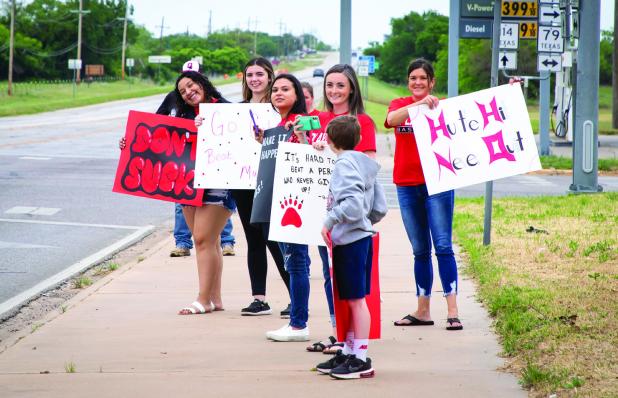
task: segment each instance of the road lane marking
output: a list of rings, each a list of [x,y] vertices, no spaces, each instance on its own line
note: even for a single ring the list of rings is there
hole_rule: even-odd
[[[13,309],[17,311],[21,305],[26,303],[35,298],[43,292],[50,289],[84,270],[109,258],[118,252],[128,247],[142,239],[154,231],[155,227],[151,225],[140,227],[135,227],[102,225],[102,227],[112,228],[115,227],[125,229],[137,229],[135,232],[124,238],[71,265],[62,271],[38,283],[34,286],[4,302],[0,303],[0,319],[3,319],[3,315],[9,315],[8,312]],[[64,223],[54,223],[61,225],[93,226],[98,224]],[[6,220],[0,219],[0,221],[6,221],[11,222],[28,220]]]
[[[62,209],[58,208],[36,207],[21,206],[16,206],[9,209],[4,214],[19,214],[38,215],[51,216],[57,213]]]
[[[121,229],[127,229],[131,230],[143,228],[144,227],[138,226],[117,225],[107,224],[95,224],[83,223],[71,222],[49,221],[37,220],[15,219],[6,219],[0,218],[0,222],[15,223],[45,224],[48,225],[72,226],[85,227],[104,228]]]
[[[28,156],[23,156],[18,159],[25,160],[49,160],[52,158],[50,157],[46,157]]]
[[[38,248],[47,249],[58,249],[61,247],[56,246],[44,245],[30,244],[17,242],[1,241],[0,242],[0,249],[40,249]]]

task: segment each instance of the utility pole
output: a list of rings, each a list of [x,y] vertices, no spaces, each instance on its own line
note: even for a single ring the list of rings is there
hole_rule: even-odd
[[[126,47],[127,25],[129,10],[128,0],[125,0],[125,15],[123,25],[123,41],[122,45],[121,66],[121,79],[125,81],[125,65]]]
[[[257,16],[254,22],[254,44],[253,53],[254,57],[257,56],[257,31],[258,21]]]
[[[352,12],[351,9],[351,0],[340,0],[340,57],[339,62],[343,64],[350,64],[351,62],[352,43],[351,38],[351,28],[352,24],[351,17]]]
[[[212,10],[210,10],[209,13],[208,31],[208,35],[210,35],[212,32]]]
[[[618,1],[614,3],[614,52],[612,62],[613,65],[612,68],[612,127],[614,129],[618,129]]]
[[[83,10],[83,0],[79,0],[79,11],[70,11],[78,13],[78,31],[77,54],[77,59],[81,61],[81,52],[82,30],[82,15],[91,12]],[[80,83],[80,79],[81,69],[77,69],[75,77],[76,83]]]
[[[8,94],[10,97],[13,93],[12,87],[13,73],[13,64],[14,58],[13,60],[14,48],[14,30],[15,8],[15,1],[17,0],[12,0],[10,11],[11,18],[10,23],[10,31],[9,54],[8,79]]]
[[[573,141],[573,182],[568,190],[572,193],[590,193],[602,191],[602,187],[598,185],[598,104],[600,49],[600,0],[588,0],[580,2],[579,17],[580,36],[577,57],[576,91],[574,132]]]
[[[449,30],[448,59],[448,97],[453,97],[458,96],[458,72],[459,50],[459,27],[460,5],[460,0],[450,0],[449,11]]]
[[[170,28],[169,27],[164,25],[164,17],[163,15],[161,25],[154,26],[156,27],[160,27],[160,50],[163,50],[163,44],[162,40],[163,34],[164,29]]]
[[[279,34],[281,42],[280,44],[281,56],[283,56],[283,40],[282,29],[284,24],[283,23],[281,19],[280,18],[279,25]]]

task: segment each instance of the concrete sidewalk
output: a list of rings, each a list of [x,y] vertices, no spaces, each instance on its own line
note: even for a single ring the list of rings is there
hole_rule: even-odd
[[[194,316],[176,316],[178,309],[193,302],[196,292],[195,257],[174,259],[167,256],[173,244],[171,237],[152,248],[143,261],[125,265],[71,300],[65,313],[50,314],[45,324],[0,354],[0,396],[5,397],[225,397],[324,397],[394,396],[526,397],[514,376],[497,371],[504,363],[498,356],[500,349],[485,311],[475,299],[473,283],[465,279],[460,282],[459,304],[464,331],[445,331],[446,305],[441,295],[439,280],[435,281],[433,315],[436,325],[429,327],[396,327],[391,323],[413,309],[415,301],[410,250],[398,210],[391,210],[379,227],[381,233],[382,339],[370,342],[369,352],[376,370],[376,378],[356,381],[337,381],[310,371],[316,364],[327,359],[327,355],[305,352],[306,343],[277,343],[266,340],[264,333],[286,323],[277,316],[242,317],[239,310],[251,301],[244,237],[239,232],[236,257],[224,257],[223,295],[226,311]],[[320,261],[316,249],[312,248],[310,319],[311,341],[327,338],[330,332]],[[288,304],[289,298],[277,273],[271,265],[268,281],[268,300],[275,315]],[[74,363],[76,373],[67,373],[64,367]],[[235,215],[234,225],[241,225]]]

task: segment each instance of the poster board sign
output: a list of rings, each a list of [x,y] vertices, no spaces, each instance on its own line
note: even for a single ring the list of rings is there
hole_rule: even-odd
[[[369,339],[379,339],[381,336],[381,309],[380,294],[379,271],[379,233],[373,236],[371,280],[370,294],[365,297],[366,302],[370,313],[371,321],[369,335]],[[346,301],[339,299],[339,295],[335,278],[335,270],[332,266],[332,245],[329,245],[329,249],[331,265],[331,277],[333,290],[334,310],[336,319],[337,337],[337,341],[345,341],[346,335],[350,329],[351,317],[349,307]]]
[[[275,128],[264,131],[264,137],[262,145],[259,165],[250,223],[265,223],[270,222],[270,216],[273,193],[273,186],[277,153],[280,142],[286,141],[292,133],[283,126],[280,126]]]
[[[326,206],[332,169],[336,156],[329,148],[319,151],[315,149],[310,145],[282,142],[279,146],[276,161],[271,210],[269,240],[281,242],[314,245],[324,245],[321,232],[326,213]]]
[[[202,202],[203,190],[193,188],[193,184],[195,161],[195,143],[197,139],[197,134],[193,120],[184,119],[134,111],[129,111],[125,134],[126,146],[121,152],[113,188],[114,192],[197,206],[201,206]]]
[[[425,105],[409,108],[410,121],[412,123],[429,195],[449,190],[542,169],[524,97],[519,84],[509,85],[508,84],[440,101],[438,107],[431,109]]]
[[[199,114],[204,120],[198,131],[195,188],[238,189],[255,189],[261,149],[261,145],[256,141],[251,113],[256,123],[261,129],[266,130],[277,126],[281,119],[279,115],[270,104],[200,104]]]

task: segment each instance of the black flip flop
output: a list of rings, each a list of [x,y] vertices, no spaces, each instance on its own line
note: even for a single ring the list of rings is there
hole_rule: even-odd
[[[312,352],[322,352],[328,347],[333,344],[337,341],[333,336],[329,336],[328,340],[332,343],[328,346],[321,341],[314,343],[310,346],[306,347],[307,351]]]
[[[399,321],[395,321],[394,324],[396,326],[427,326],[434,325],[434,321],[432,320],[424,321],[426,320],[421,320],[411,315],[406,315]],[[404,321],[402,320],[407,320],[411,323],[397,323],[402,321]]]
[[[463,325],[462,325],[460,320],[456,317],[452,318],[447,318],[447,325],[446,330],[461,330],[463,329]],[[455,323],[459,323],[459,325],[452,325]]]

